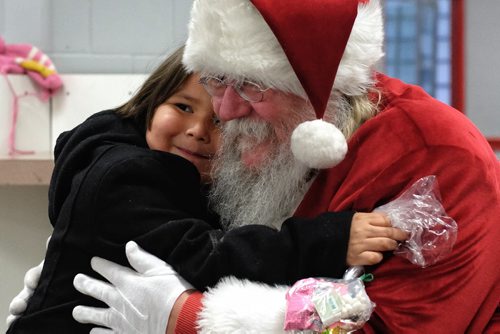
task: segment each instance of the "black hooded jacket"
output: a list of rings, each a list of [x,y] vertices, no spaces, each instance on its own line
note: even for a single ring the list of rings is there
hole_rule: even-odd
[[[99,256],[127,266],[124,247],[129,240],[135,240],[141,247],[171,264],[186,280],[202,291],[213,285],[222,277],[231,275],[272,284],[290,284],[298,279],[311,276],[340,277],[345,269],[345,262],[352,212],[336,214],[326,213],[314,219],[291,218],[284,223],[280,231],[264,226],[247,226],[224,232],[219,223],[207,209],[206,198],[200,186],[200,178],[195,166],[180,156],[148,149],[145,139],[145,128],[132,119],[123,119],[113,111],[104,111],[94,115],[71,131],[63,133],[58,139],[55,150],[55,166],[49,190],[49,217],[54,229],[47,251],[41,279],[24,315],[13,323],[7,333],[88,333],[93,326],[81,324],[72,319],[71,310],[78,305],[106,306],[76,291],[71,283],[78,272],[98,278],[89,265],[92,256]]]

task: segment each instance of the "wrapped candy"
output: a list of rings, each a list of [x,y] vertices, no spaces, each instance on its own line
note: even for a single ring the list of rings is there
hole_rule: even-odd
[[[366,276],[358,277],[361,267],[352,267],[346,273],[343,279],[309,278],[298,281],[290,288],[286,295],[287,307],[284,330],[296,332],[308,331],[334,333],[345,333],[361,328],[370,317],[374,307],[365,290],[363,280]]]

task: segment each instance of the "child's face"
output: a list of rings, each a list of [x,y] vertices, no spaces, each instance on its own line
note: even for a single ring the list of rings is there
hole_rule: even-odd
[[[200,76],[193,74],[186,81],[182,87],[155,110],[150,129],[146,133],[146,138],[149,148],[174,154],[181,156],[194,164],[200,173],[203,182],[210,182],[210,176],[211,160],[219,146],[220,133],[212,106],[211,98],[198,81]]]

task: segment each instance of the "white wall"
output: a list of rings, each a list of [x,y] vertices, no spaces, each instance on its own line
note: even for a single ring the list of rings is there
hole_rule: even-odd
[[[0,0],[0,36],[3,36],[7,43],[29,43],[38,47],[51,57],[60,73],[148,73],[158,62],[162,55],[183,43],[186,37],[186,27],[192,0],[108,0],[104,1],[84,0]]]
[[[500,11],[500,0],[482,0],[478,1],[468,0],[466,4],[466,50],[465,54],[467,63],[466,72],[466,109],[467,115],[481,130],[485,135],[500,138],[500,25],[498,18]]]
[[[5,322],[9,301],[23,288],[23,277],[27,268],[37,265],[43,258],[45,251],[45,243],[52,229],[48,220],[48,209],[47,205],[48,191],[48,186],[18,187],[4,186],[0,188],[0,316],[0,332],[4,333],[6,329]]]

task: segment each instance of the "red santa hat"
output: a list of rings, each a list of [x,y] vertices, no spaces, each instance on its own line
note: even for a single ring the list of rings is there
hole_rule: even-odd
[[[296,159],[312,168],[329,168],[342,161],[347,151],[347,143],[342,133],[332,124],[322,120],[333,88],[349,96],[364,94],[373,83],[372,71],[375,64],[383,55],[383,20],[379,0],[218,0],[214,1],[194,0],[189,30],[183,61],[188,70],[200,72],[204,75],[214,75],[236,80],[247,79],[275,89],[295,94],[309,100],[315,111],[317,120],[302,123],[294,130],[291,140],[291,149]]]

